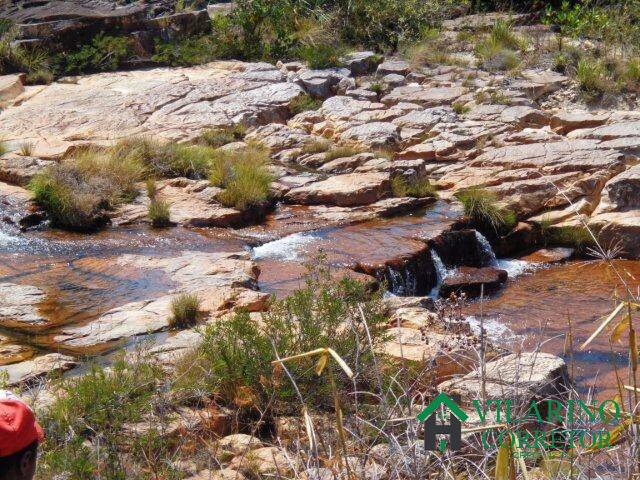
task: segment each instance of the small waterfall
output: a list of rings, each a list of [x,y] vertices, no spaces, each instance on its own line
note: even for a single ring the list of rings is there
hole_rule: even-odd
[[[294,261],[299,259],[304,250],[305,246],[319,239],[319,237],[313,233],[295,233],[273,241],[268,242],[253,248],[252,253],[253,259],[257,260],[266,259],[274,259],[288,261]]]
[[[481,233],[476,230],[474,230],[477,239],[479,244],[480,244],[483,257],[483,263],[490,266],[497,266],[498,261],[494,252],[488,240]]]
[[[417,279],[409,269],[405,269],[402,273],[387,265],[386,278],[389,283],[388,287],[390,292],[396,295],[403,296],[408,296],[415,295],[417,290]]]
[[[439,290],[441,285],[443,281],[451,272],[451,270],[446,268],[443,262],[440,257],[434,249],[431,249],[430,252],[431,257],[436,273],[436,284],[429,293],[428,296],[434,299],[438,297]]]

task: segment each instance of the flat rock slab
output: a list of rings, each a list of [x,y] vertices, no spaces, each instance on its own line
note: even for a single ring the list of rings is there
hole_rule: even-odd
[[[0,181],[7,182],[14,184],[26,186],[33,176],[37,174],[47,167],[52,165],[56,162],[45,160],[35,157],[13,155],[15,156],[7,156],[0,158]]]
[[[23,74],[15,74],[11,75],[4,75],[0,76],[0,102],[4,102],[12,99],[18,96],[24,92],[23,78]]]
[[[46,297],[45,293],[37,287],[33,286],[10,283],[0,283],[0,326],[10,329],[26,332],[36,332],[45,329],[51,325],[49,321],[39,313],[38,306],[45,301]]]
[[[205,128],[241,123],[248,125],[257,125],[286,120],[290,114],[288,109],[289,101],[303,94],[301,86],[285,82],[282,74],[271,65],[262,63],[216,62],[205,65],[186,68],[163,68],[141,71],[105,73],[80,77],[76,83],[52,83],[17,106],[8,108],[0,113],[0,137],[13,143],[28,141],[34,142],[34,155],[43,156],[58,156],[75,144],[108,142],[133,135],[152,135],[169,139],[189,139],[195,137]]]
[[[531,400],[538,399],[554,398],[566,391],[568,380],[567,366],[563,360],[555,355],[539,352],[533,353],[511,354],[486,364],[485,373],[487,399],[514,399],[514,407],[521,401],[525,409],[529,408]],[[472,400],[480,398],[481,390],[480,372],[476,370],[461,377],[444,382],[438,385],[438,389],[447,393],[460,395],[464,403],[471,403]]]
[[[564,135],[574,130],[596,127],[600,126],[606,123],[609,117],[607,114],[594,114],[587,112],[561,112],[552,116],[550,124],[551,128],[556,132]]]
[[[0,372],[5,372],[8,376],[8,387],[23,387],[32,385],[43,379],[49,374],[53,374],[63,372],[71,369],[79,364],[71,357],[57,353],[53,353],[33,358],[31,360],[4,366],[0,366]]]
[[[302,187],[292,189],[286,194],[285,198],[288,202],[305,205],[321,204],[341,206],[354,206],[372,204],[388,194],[390,190],[390,176],[386,173],[366,173],[358,174],[354,173],[334,176],[322,181],[311,183]]]
[[[36,354],[36,350],[28,346],[15,343],[11,338],[1,335],[0,336],[0,366],[21,362],[31,358]]]
[[[447,297],[454,293],[458,294],[464,293],[468,296],[479,296],[483,287],[486,294],[494,292],[500,288],[508,279],[508,273],[504,270],[491,267],[473,268],[475,267],[459,267],[455,272],[445,278],[440,288],[439,294],[443,297]]]
[[[387,105],[393,105],[402,102],[412,102],[427,107],[434,107],[442,105],[450,105],[457,99],[466,93],[466,89],[462,87],[430,87],[419,85],[408,85],[395,88],[380,101]]]

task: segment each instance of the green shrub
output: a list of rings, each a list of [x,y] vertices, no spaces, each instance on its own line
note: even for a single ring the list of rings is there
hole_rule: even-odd
[[[231,126],[211,128],[204,131],[199,138],[199,142],[214,148],[218,148],[229,143],[240,141],[243,139],[246,133],[246,127],[241,124],[235,124]]]
[[[552,246],[562,246],[571,247],[582,250],[591,245],[593,245],[593,239],[586,228],[579,226],[575,227],[567,226],[560,227],[551,225],[545,228],[541,228],[544,238],[545,243]]]
[[[52,478],[60,474],[75,480],[91,478],[99,467],[104,478],[122,479],[127,478],[127,466],[123,460],[121,452],[129,442],[129,437],[123,434],[123,426],[137,422],[154,409],[153,401],[158,382],[164,377],[161,369],[145,361],[128,362],[118,358],[108,371],[96,365],[91,365],[84,376],[61,380],[54,402],[42,412],[39,419],[45,430],[47,441],[44,445],[40,468]],[[102,448],[92,449],[83,446],[84,439],[89,439]]]
[[[489,227],[497,231],[511,229],[516,223],[516,217],[513,211],[498,206],[497,201],[497,197],[492,192],[476,187],[472,187],[456,194],[456,198],[463,204],[464,214],[468,217],[471,222],[480,227]]]
[[[46,169],[34,177],[29,184],[29,188],[33,194],[35,202],[46,211],[52,224],[58,227],[81,230],[97,228],[105,221],[104,211],[112,208],[121,203],[130,201],[138,194],[136,182],[144,177],[145,168],[137,159],[114,157],[104,150],[87,149],[77,153],[75,157],[64,160],[60,163]]]
[[[322,347],[332,347],[355,371],[355,383],[360,386],[371,385],[373,368],[372,354],[361,319],[366,318],[374,349],[386,338],[384,332],[386,320],[380,300],[380,294],[371,295],[364,284],[346,278],[340,281],[331,280],[329,272],[323,268],[316,268],[309,276],[305,287],[284,300],[276,301],[262,319],[261,326],[246,313],[239,313],[219,320],[205,329],[203,341],[195,357],[189,358],[182,367],[192,376],[178,387],[186,397],[193,391],[217,391],[225,403],[239,410],[240,415],[249,410],[258,410],[268,417],[277,411],[295,411],[299,408],[295,391],[280,369],[274,368],[271,362],[277,354],[281,357],[299,354]],[[332,407],[332,399],[328,383],[315,375],[313,367],[314,359],[286,364],[308,405]],[[336,380],[340,382],[339,389],[343,393],[354,387],[344,375],[336,374]],[[204,368],[193,368],[194,364]]]
[[[269,161],[268,151],[260,145],[250,144],[247,148],[232,152],[216,151],[210,165],[209,180],[213,185],[225,189],[222,193],[218,195],[218,199],[222,204],[245,211],[253,207],[261,207],[267,203],[269,196],[269,187],[273,179],[267,168]]]
[[[170,328],[177,329],[187,328],[196,324],[200,310],[200,300],[196,294],[182,293],[173,298],[171,304],[171,310],[172,314],[169,322]]]
[[[612,90],[612,80],[608,74],[603,61],[590,57],[583,57],[578,62],[576,69],[576,79],[579,85],[580,90],[589,96],[594,97],[600,96],[607,92]]]
[[[350,157],[358,154],[363,153],[364,149],[346,146],[340,146],[331,149],[325,153],[325,159],[327,162],[340,158]]]
[[[303,45],[297,50],[297,56],[302,60],[306,62],[309,68],[314,69],[322,69],[334,67],[338,67],[342,65],[340,58],[345,50],[334,45],[330,42],[317,44]]]
[[[419,198],[436,197],[437,195],[435,188],[428,179],[415,179],[409,180],[401,175],[397,175],[392,178],[392,192],[395,197],[410,197]]]
[[[291,100],[289,106],[289,110],[291,113],[291,115],[296,115],[305,111],[317,110],[322,105],[322,101],[315,99],[307,94],[303,94]]]
[[[170,205],[167,201],[160,199],[156,198],[152,198],[149,203],[148,208],[148,218],[150,219],[151,223],[154,228],[159,228],[166,227],[171,225],[170,214]]]
[[[146,166],[149,173],[161,177],[170,177],[183,176],[191,178],[205,178],[208,172],[210,160],[214,154],[215,149],[204,145],[198,145],[178,144],[161,142],[150,137],[138,137],[123,140],[119,142],[109,151],[114,158],[130,159],[141,163]]]
[[[154,53],[152,57],[153,61],[171,66],[188,66],[206,63],[215,60],[218,56],[218,51],[214,36],[202,35],[200,36],[188,37],[176,40],[166,42],[158,40],[155,45]]]
[[[94,37],[89,44],[85,44],[76,51],[68,52],[58,57],[59,69],[66,74],[73,74],[90,72],[115,70],[121,67],[124,61],[128,59],[132,53],[131,45],[128,39],[124,37],[107,36],[101,33]]]

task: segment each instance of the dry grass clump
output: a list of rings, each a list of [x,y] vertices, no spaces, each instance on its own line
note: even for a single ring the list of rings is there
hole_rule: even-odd
[[[169,321],[170,328],[177,329],[187,328],[193,326],[197,321],[200,310],[200,300],[196,294],[181,293],[173,298],[171,304],[171,310],[172,314]]]
[[[409,197],[420,198],[437,197],[436,187],[426,178],[416,179],[408,179],[404,176],[398,175],[393,177],[391,185],[393,196],[398,197]]]
[[[153,227],[156,228],[166,227],[171,225],[170,214],[170,204],[165,200],[158,198],[156,185],[154,179],[147,179],[146,185],[147,193],[149,199],[148,210],[148,217],[150,220]]]
[[[28,141],[21,143],[20,150],[20,154],[23,156],[32,156],[35,145],[34,142]]]
[[[334,160],[338,158],[344,158],[353,156],[364,152],[365,150],[361,148],[352,147],[348,146],[339,146],[325,152],[325,161],[330,161]]]
[[[315,139],[305,143],[302,148],[303,154],[314,154],[326,152],[331,148],[331,141],[324,139]]]
[[[456,194],[456,198],[463,204],[464,214],[468,217],[471,222],[480,227],[490,227],[496,231],[513,228],[516,223],[516,217],[513,211],[502,207],[498,205],[498,200],[495,194],[489,191],[476,187],[472,187]]]
[[[489,34],[476,45],[475,53],[481,63],[482,67],[488,70],[495,71],[513,70],[520,64],[521,58],[519,52],[526,50],[526,43],[514,33],[511,25],[509,22],[498,20],[493,26]]]
[[[131,201],[137,194],[136,182],[142,179],[146,172],[145,166],[136,158],[111,156],[105,150],[90,148],[78,152],[75,156],[45,170],[34,177],[29,184],[29,188],[33,194],[35,202],[45,210],[54,226],[78,230],[94,229],[108,221],[103,211],[111,209],[120,204]]]
[[[246,127],[241,124],[235,124],[231,126],[211,128],[204,131],[199,138],[199,142],[211,147],[217,148],[232,142],[241,141],[244,137],[246,133]]]
[[[213,185],[225,189],[217,198],[223,204],[244,211],[254,207],[263,207],[269,200],[269,187],[274,178],[267,168],[270,161],[267,148],[257,144],[250,144],[245,149],[234,151],[216,151],[210,163],[209,180]]]
[[[299,96],[292,99],[289,105],[289,109],[292,115],[296,115],[303,112],[307,111],[316,110],[322,105],[322,101],[314,98],[307,94],[304,94]]]

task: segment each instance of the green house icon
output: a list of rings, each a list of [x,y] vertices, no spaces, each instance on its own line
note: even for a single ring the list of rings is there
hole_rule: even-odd
[[[431,451],[438,450],[444,452],[446,445],[446,441],[442,438],[436,445],[436,435],[448,435],[450,440],[450,446],[453,451],[461,449],[461,422],[466,421],[469,417],[458,405],[455,401],[443,392],[441,392],[417,415],[417,419],[425,423],[424,428],[424,440],[425,450]],[[449,424],[436,424],[436,411],[442,404],[450,411]]]

